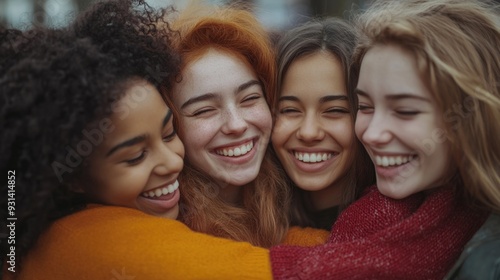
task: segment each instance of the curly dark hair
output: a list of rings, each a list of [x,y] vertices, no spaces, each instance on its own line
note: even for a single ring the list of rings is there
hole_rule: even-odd
[[[16,225],[16,260],[18,264],[44,229],[55,220],[85,207],[87,201],[82,195],[71,191],[69,186],[81,171],[85,156],[75,153],[78,143],[84,139],[84,132],[95,128],[97,122],[112,113],[112,104],[121,98],[128,81],[135,79],[144,79],[157,87],[161,93],[170,87],[167,81],[179,71],[180,59],[171,46],[172,36],[177,36],[164,20],[172,8],[154,10],[142,0],[115,0],[97,3],[79,17],[68,27],[56,30],[38,29],[22,32],[18,30],[0,30],[0,122],[2,134],[0,149],[0,168],[5,177],[10,169],[15,172],[15,187],[8,185],[5,178],[1,184],[0,211],[2,222],[13,215],[17,218]],[[8,189],[15,189],[15,208],[8,212]],[[8,247],[6,242],[0,242],[1,255],[5,256]]]

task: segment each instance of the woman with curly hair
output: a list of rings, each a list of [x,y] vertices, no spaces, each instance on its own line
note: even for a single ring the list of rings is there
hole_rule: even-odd
[[[10,175],[9,185],[2,184],[2,192],[10,197],[1,201],[2,219],[13,218],[9,228],[16,238],[0,242],[2,261],[5,256],[4,272],[8,278],[29,279],[105,279],[136,276],[146,279],[166,279],[223,277],[248,278],[270,278],[269,254],[267,250],[194,232],[176,219],[178,214],[179,186],[177,178],[183,166],[184,149],[173,127],[173,116],[160,93],[169,88],[169,76],[178,73],[179,59],[171,46],[172,32],[165,28],[156,29],[168,10],[153,11],[142,0],[100,2],[85,13],[68,29],[56,30],[37,29],[27,32],[4,30],[0,32],[2,61],[0,71],[2,144],[0,153],[2,173]]]
[[[275,106],[274,91],[276,77],[274,52],[267,33],[251,12],[236,6],[206,6],[193,4],[182,12],[173,22],[174,27],[180,31],[180,40],[175,43],[182,59],[181,74],[177,79],[169,96],[178,113],[178,131],[186,149],[186,165],[180,178],[183,188],[181,218],[188,226],[197,231],[240,241],[247,241],[255,245],[267,247],[280,243],[288,229],[289,190],[283,173],[273,163],[268,145],[273,122],[269,106]]]

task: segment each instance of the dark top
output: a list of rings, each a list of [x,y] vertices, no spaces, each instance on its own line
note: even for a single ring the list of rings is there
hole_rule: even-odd
[[[314,227],[317,228],[324,229],[330,231],[334,222],[335,222],[338,216],[340,211],[338,205],[333,207],[314,212],[312,212],[310,216],[314,223]]]
[[[454,280],[465,279],[497,280],[500,279],[500,216],[496,214],[491,214],[485,223],[465,246],[464,250],[459,259],[445,278]]]

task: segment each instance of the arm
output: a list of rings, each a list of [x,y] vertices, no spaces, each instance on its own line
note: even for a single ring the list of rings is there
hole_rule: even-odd
[[[496,214],[491,214],[485,223],[476,233],[470,241],[466,245],[459,259],[454,266],[449,272],[445,278],[446,280],[453,279],[500,279],[500,215]]]
[[[206,279],[241,279],[272,279],[268,250],[252,246],[248,243],[233,241],[193,232],[179,221],[171,220],[150,216],[133,209],[106,206],[87,209],[57,221],[44,233],[25,261],[21,278],[32,279],[134,279]]]

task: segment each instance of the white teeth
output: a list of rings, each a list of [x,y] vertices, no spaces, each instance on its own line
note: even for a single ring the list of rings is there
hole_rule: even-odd
[[[308,153],[294,152],[294,157],[300,161],[308,163],[313,163],[325,161],[331,158],[333,154],[331,153]]]
[[[249,142],[248,144],[245,144],[238,147],[232,149],[228,149],[216,150],[215,152],[219,155],[232,157],[235,156],[240,156],[245,154],[252,150],[253,146],[253,142]]]
[[[174,183],[164,187],[153,189],[155,190],[150,190],[142,193],[142,196],[147,197],[158,197],[172,193],[179,188],[179,184],[177,180]]]
[[[415,158],[417,156],[375,156],[375,161],[377,166],[381,166],[385,167],[392,166],[396,166],[400,165],[405,164]]]
[[[303,157],[303,161],[306,162],[310,162],[310,155],[308,154],[304,154]]]
[[[159,188],[155,190],[155,195],[158,197],[162,195],[162,190]]]

